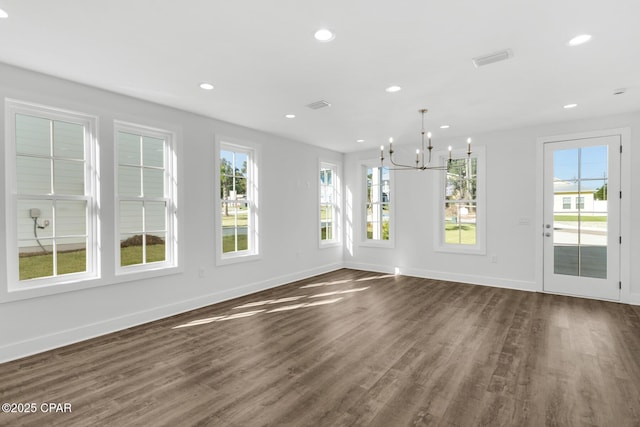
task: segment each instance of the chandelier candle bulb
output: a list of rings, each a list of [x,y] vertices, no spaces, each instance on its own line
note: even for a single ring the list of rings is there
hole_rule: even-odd
[[[468,138],[467,141],[467,155],[470,156],[471,154],[471,138]]]
[[[419,162],[419,158],[420,150],[418,149],[416,149],[416,164],[420,163]]]
[[[453,161],[452,160],[452,146],[448,146],[449,156],[449,162]]]

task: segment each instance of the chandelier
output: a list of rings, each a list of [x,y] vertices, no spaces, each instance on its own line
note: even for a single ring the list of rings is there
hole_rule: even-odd
[[[396,162],[393,158],[393,138],[389,138],[389,161],[394,167],[387,168],[391,170],[445,170],[449,167],[446,165],[431,165],[431,157],[433,148],[430,131],[426,134],[428,142],[426,147],[427,153],[426,160],[425,157],[425,139],[424,116],[428,109],[419,109],[418,111],[421,115],[422,120],[421,137],[421,148],[416,149],[416,154],[415,165],[404,164]],[[471,154],[471,138],[467,138],[467,158],[470,158]],[[380,158],[381,166],[384,166],[384,146],[380,146]],[[452,160],[452,146],[448,146],[449,156],[449,164]]]

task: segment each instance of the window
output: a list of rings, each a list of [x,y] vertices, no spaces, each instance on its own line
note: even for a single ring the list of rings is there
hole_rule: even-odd
[[[320,178],[319,182],[320,188],[319,190],[320,194],[320,241],[323,246],[327,244],[339,242],[339,223],[338,219],[339,211],[339,198],[337,169],[336,165],[322,162],[320,165]]]
[[[95,140],[96,119],[85,115],[8,100],[6,104],[8,121],[7,157],[12,162],[7,169],[9,230],[7,239],[9,279],[9,290],[19,290],[84,280],[98,276],[97,233],[97,214]]]
[[[441,156],[441,163],[446,167],[446,171],[442,174],[440,194],[440,221],[438,227],[439,243],[436,250],[443,251],[469,253],[485,253],[484,240],[485,233],[484,226],[484,147],[477,147],[469,158],[465,152],[453,152],[451,160]]]
[[[221,143],[219,154],[219,183],[220,187],[219,222],[219,248],[221,252],[220,261],[245,259],[258,254],[257,243],[257,197],[255,151],[250,148],[226,143]]]
[[[577,197],[576,198],[576,209],[583,210],[585,207],[585,198],[580,196],[579,196]]]
[[[115,126],[115,134],[117,150],[117,195],[116,199],[117,221],[117,272],[126,273],[176,266],[175,205],[175,168],[173,164],[173,135],[168,132],[136,125],[117,122]]]
[[[365,217],[365,241],[374,242],[381,242],[390,241],[392,236],[390,228],[392,219],[391,204],[391,189],[390,170],[386,167],[378,167],[368,166],[364,168],[366,184]]]
[[[466,159],[449,160],[446,175],[444,209],[445,221],[444,225],[445,233],[445,244],[475,245],[477,241],[476,230],[476,210],[477,204],[476,200],[477,186],[477,158]]]
[[[565,209],[571,209],[571,197],[562,197],[562,208]]]

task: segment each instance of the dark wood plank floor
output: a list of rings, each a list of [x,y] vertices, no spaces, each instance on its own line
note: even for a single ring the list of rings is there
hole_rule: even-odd
[[[70,402],[72,413],[0,414],[0,425],[126,426],[131,425],[206,426],[331,426],[480,425],[531,426],[554,425],[640,426],[640,307],[613,303],[350,270],[338,271],[8,363],[0,365],[0,402]]]

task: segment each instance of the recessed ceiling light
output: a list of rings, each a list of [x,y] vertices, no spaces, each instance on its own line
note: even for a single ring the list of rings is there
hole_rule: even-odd
[[[359,139],[355,141],[358,143],[362,143],[366,141],[363,139]]]
[[[626,93],[626,89],[625,88],[622,88],[614,90],[613,95],[621,95],[625,93]]]
[[[331,30],[324,28],[316,31],[314,34],[315,39],[321,42],[327,42],[331,41],[335,39],[335,32],[334,34]]]
[[[574,103],[565,105],[564,106],[563,108],[567,109],[571,109],[577,107],[577,104]]]
[[[583,44],[589,41],[592,37],[591,35],[586,34],[582,34],[571,39],[568,43],[569,46],[575,46]]]
[[[0,9],[0,18],[8,18],[8,14],[4,10]]]
[[[401,87],[396,85],[394,85],[389,87],[388,87],[384,90],[387,92],[392,93],[397,92],[401,90]]]
[[[285,118],[290,119],[292,119],[296,117],[294,114],[285,114]]]
[[[206,82],[204,82],[200,84],[199,87],[204,90],[213,90],[214,88],[213,84]]]
[[[448,125],[444,124],[446,125],[441,125],[440,128],[442,129],[446,129],[450,128],[450,125]]]

